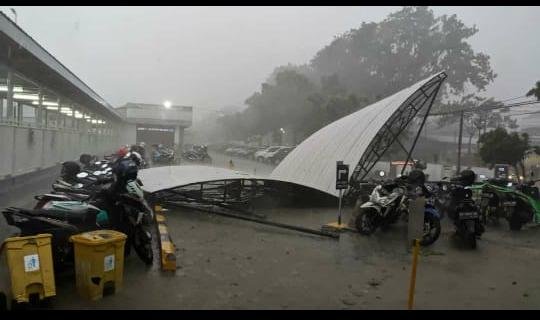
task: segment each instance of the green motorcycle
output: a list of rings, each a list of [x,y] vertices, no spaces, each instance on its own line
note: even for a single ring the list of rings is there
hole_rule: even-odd
[[[490,223],[499,224],[499,219],[503,218],[507,220],[511,230],[520,230],[524,224],[529,222],[540,223],[540,197],[537,188],[531,185],[519,185],[515,187],[509,181],[492,179],[485,182],[475,184],[470,188],[479,195],[481,214],[484,224]]]

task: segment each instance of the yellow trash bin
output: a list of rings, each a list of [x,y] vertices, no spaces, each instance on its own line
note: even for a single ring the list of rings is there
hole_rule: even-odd
[[[93,300],[97,300],[103,297],[103,291],[112,289],[116,293],[122,288],[124,257],[124,247],[127,236],[123,233],[111,230],[97,230],[72,236],[71,240],[74,244],[76,283],[77,290],[82,297]]]
[[[8,267],[11,280],[11,290],[13,298],[18,302],[29,302],[30,295],[37,294],[42,299],[56,295],[53,263],[51,245],[51,234],[40,234],[33,236],[5,238],[4,243]]]

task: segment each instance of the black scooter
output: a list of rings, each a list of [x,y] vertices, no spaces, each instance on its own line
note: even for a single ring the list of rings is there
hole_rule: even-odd
[[[451,179],[449,183],[440,183],[440,190],[448,195],[447,200],[443,204],[443,209],[453,221],[456,229],[456,233],[470,248],[475,249],[477,246],[477,241],[485,231],[485,229],[481,221],[480,209],[473,199],[472,189],[466,188],[474,183],[475,173],[469,170],[465,170],[462,175]]]
[[[56,266],[73,263],[73,256],[72,245],[69,241],[70,236],[82,232],[107,228],[117,230],[127,234],[126,253],[129,253],[129,248],[133,246],[139,257],[147,264],[152,264],[153,260],[152,237],[150,227],[154,219],[153,212],[144,199],[143,192],[137,179],[131,179],[113,189],[113,183],[98,191],[83,196],[76,193],[52,194],[44,195],[38,199],[41,203],[38,208],[31,210],[11,207],[4,210],[3,214],[8,224],[19,228],[21,237],[41,233],[49,233],[53,235],[52,239],[53,255]],[[77,197],[86,197],[77,202]]]

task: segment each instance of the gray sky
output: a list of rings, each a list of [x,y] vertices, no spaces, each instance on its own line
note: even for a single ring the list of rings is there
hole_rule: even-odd
[[[230,104],[242,105],[245,99],[255,91],[277,65],[300,64],[309,61],[319,49],[330,43],[334,36],[359,26],[364,21],[379,21],[400,7],[14,7],[18,14],[18,24],[65,65],[110,103],[117,106],[129,101],[159,103],[167,99],[177,104],[217,109]],[[469,26],[476,24],[480,31],[470,40],[474,48],[490,55],[493,69],[499,75],[486,94],[502,99],[523,95],[540,77],[540,42],[536,34],[540,28],[540,7],[433,7],[436,14],[456,14]],[[0,6],[0,10],[12,17],[9,7]]]

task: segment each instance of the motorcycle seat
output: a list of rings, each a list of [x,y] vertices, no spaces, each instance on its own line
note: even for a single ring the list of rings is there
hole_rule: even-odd
[[[56,194],[56,196],[60,195],[61,196],[65,196],[67,201],[75,200],[78,201],[85,201],[89,199],[90,199],[91,195],[87,194],[78,193],[72,192],[56,192],[51,195],[55,196]]]
[[[87,208],[83,209],[77,209],[68,211],[56,209],[45,209],[25,210],[29,215],[45,217],[68,222],[74,224],[82,224],[95,222],[96,216],[96,212],[92,213],[90,209]]]

